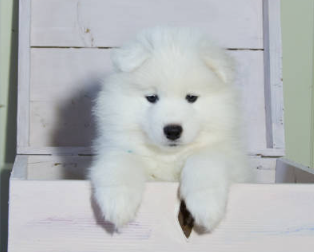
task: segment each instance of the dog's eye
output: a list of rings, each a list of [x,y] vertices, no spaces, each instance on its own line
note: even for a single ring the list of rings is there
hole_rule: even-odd
[[[186,100],[190,103],[194,103],[198,98],[198,96],[188,94],[187,96],[186,94]]]
[[[150,95],[146,96],[147,101],[151,103],[156,103],[159,99],[160,98],[156,95]]]

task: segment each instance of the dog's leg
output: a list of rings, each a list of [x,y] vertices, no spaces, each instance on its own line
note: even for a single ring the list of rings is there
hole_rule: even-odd
[[[185,166],[182,171],[181,177],[180,194],[184,200],[188,209],[194,218],[196,226],[202,231],[212,231],[222,219],[224,215],[227,201],[229,185],[229,178],[227,168],[232,169],[232,167],[228,167],[227,157],[220,153],[214,152],[208,152],[195,155],[187,159]]]
[[[90,177],[93,187],[94,197],[104,216],[105,220],[112,222],[117,229],[134,219],[138,208],[140,204],[145,184],[145,178],[141,162],[139,158],[129,153],[111,153],[97,158],[92,167],[90,173]]]

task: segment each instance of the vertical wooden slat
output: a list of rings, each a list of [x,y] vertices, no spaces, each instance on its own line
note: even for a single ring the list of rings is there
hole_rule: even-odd
[[[282,60],[281,37],[280,7],[280,0],[263,0],[264,32],[264,44],[265,88],[266,110],[267,116],[266,120],[267,132],[267,147],[272,148],[283,149],[285,144],[284,138],[283,107],[283,94],[282,71]]]
[[[17,124],[17,153],[20,153],[20,147],[24,147],[28,146],[29,138],[29,98],[30,76],[30,0],[19,0],[19,36],[18,59],[18,101]]]

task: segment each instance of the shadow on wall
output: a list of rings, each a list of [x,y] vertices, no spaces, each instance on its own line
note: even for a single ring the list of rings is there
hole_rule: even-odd
[[[95,119],[92,112],[97,95],[100,90],[102,78],[98,77],[96,74],[84,80],[78,84],[78,89],[63,103],[58,107],[57,116],[57,124],[54,128],[53,133],[49,142],[51,146],[64,147],[84,147],[91,148],[92,142],[96,134],[96,130]],[[85,156],[84,159],[78,159],[76,160],[71,157],[63,155],[61,158],[58,169],[62,169],[63,179],[86,179],[87,168],[91,166],[92,156]]]
[[[69,146],[80,147],[91,146],[95,133],[95,121],[92,114],[95,99],[99,91],[100,91],[101,79],[95,76],[91,76],[85,80],[82,80],[83,84],[78,84],[78,89],[72,92],[72,95],[63,103],[58,107],[57,116],[57,125],[55,125],[53,133],[49,142],[53,146],[57,146],[64,147]]]
[[[1,168],[1,172],[0,176],[1,186],[0,188],[1,192],[1,207],[0,212],[1,216],[0,223],[1,228],[0,245],[0,251],[7,251],[8,209],[8,196],[9,178],[11,167],[9,164],[13,163],[16,153],[16,124],[17,92],[17,66],[18,36],[18,0],[13,0],[12,18],[11,43],[10,60],[9,83],[9,87],[7,109],[7,119],[5,139],[5,155],[4,160],[7,165]]]

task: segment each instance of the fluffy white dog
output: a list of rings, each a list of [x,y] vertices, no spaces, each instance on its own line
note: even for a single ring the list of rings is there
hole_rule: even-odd
[[[227,199],[229,185],[233,182],[245,182],[251,176],[242,142],[241,125],[239,118],[239,100],[233,84],[234,76],[233,62],[224,50],[217,47],[203,34],[194,30],[185,28],[157,28],[142,31],[134,40],[122,47],[113,51],[112,58],[115,70],[104,82],[103,88],[98,97],[94,112],[96,116],[99,135],[95,142],[94,148],[97,155],[91,168],[90,175],[94,191],[94,196],[106,220],[111,222],[118,228],[126,224],[134,218],[139,207],[146,180],[180,181],[179,193],[194,218],[196,225],[210,231],[217,225],[224,215]]]

